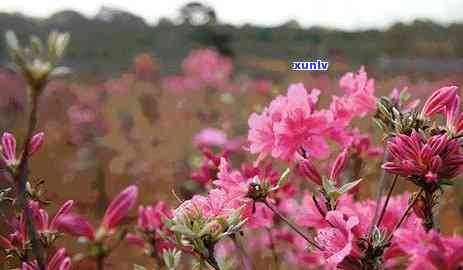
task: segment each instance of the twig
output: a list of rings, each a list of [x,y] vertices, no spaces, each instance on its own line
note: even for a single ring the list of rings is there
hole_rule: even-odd
[[[322,250],[322,249],[315,241],[311,239],[306,235],[290,221],[285,217],[271,204],[266,200],[261,201],[274,213],[292,229],[302,237],[310,244],[320,250]]]
[[[391,186],[388,193],[382,209],[380,214],[379,217],[378,221],[377,221],[375,226],[378,227],[379,227],[385,214],[386,209],[390,199],[395,186],[398,178],[398,175],[395,175]]]
[[[404,221],[408,214],[408,213],[410,210],[414,205],[424,190],[424,188],[421,188],[420,190],[413,200],[408,206],[406,210],[404,212],[401,218],[392,231],[391,232],[388,241],[392,241],[391,240],[395,231],[400,228],[401,225]]]
[[[39,89],[30,89],[31,97],[30,101],[31,109],[29,115],[27,133],[24,141],[23,152],[17,171],[14,176],[15,181],[17,184],[17,195],[19,204],[25,216],[28,236],[31,243],[32,252],[36,258],[40,270],[46,270],[46,266],[45,257],[42,245],[38,238],[38,234],[32,220],[32,213],[26,195],[27,192],[26,187],[29,170],[28,169],[28,162],[30,155],[28,146],[30,142],[37,123],[38,98],[42,89],[38,88]]]

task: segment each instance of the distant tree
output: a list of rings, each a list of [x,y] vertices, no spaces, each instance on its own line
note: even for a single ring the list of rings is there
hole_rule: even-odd
[[[192,34],[192,38],[203,46],[216,48],[221,54],[231,57],[233,56],[233,51],[231,47],[231,42],[232,38],[230,34],[220,29],[216,11],[211,7],[198,2],[191,2],[180,8],[180,14],[183,22],[195,26],[195,28]]]

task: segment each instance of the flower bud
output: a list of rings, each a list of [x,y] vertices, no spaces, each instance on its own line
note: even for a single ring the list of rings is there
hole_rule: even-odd
[[[297,164],[296,168],[298,173],[303,176],[320,186],[322,185],[322,178],[320,174],[315,167],[311,161],[307,159],[301,159]]]
[[[450,86],[448,87],[444,87],[439,89],[432,94],[425,103],[421,112],[421,117],[429,117],[444,110],[447,105],[455,98],[458,87],[456,86]]]
[[[127,215],[129,210],[133,207],[137,199],[138,195],[138,187],[133,185],[128,187],[124,190],[118,195],[116,197],[111,203],[105,213],[101,226],[106,229],[110,230],[117,226]]]
[[[347,149],[344,149],[338,156],[335,161],[332,168],[330,175],[330,178],[335,181],[338,177],[340,173],[344,168],[346,166],[348,153],[347,154]]]
[[[32,155],[37,152],[40,148],[44,141],[44,132],[39,132],[32,137],[29,143],[28,148],[29,155]]]
[[[19,161],[16,157],[16,140],[13,134],[6,132],[4,132],[2,138],[2,157],[7,166],[11,167],[16,166],[18,165]]]
[[[95,231],[93,227],[89,221],[77,215],[73,214],[69,214],[61,217],[55,221],[55,225],[58,230],[63,231],[76,236],[82,236],[88,239],[93,241],[95,238]]]
[[[422,218],[426,217],[425,216],[425,200],[423,196],[421,194],[419,198],[418,198],[413,206],[413,211],[417,217]]]

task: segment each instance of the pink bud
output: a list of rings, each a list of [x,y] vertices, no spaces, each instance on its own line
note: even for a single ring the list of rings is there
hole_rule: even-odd
[[[432,116],[433,114],[438,113],[445,109],[445,105],[446,106],[455,98],[458,87],[456,86],[451,86],[445,87],[439,89],[432,94],[425,103],[421,112],[421,116],[428,117]]]
[[[335,161],[332,168],[330,175],[330,177],[332,180],[336,180],[338,177],[341,171],[343,170],[347,163],[347,158],[348,154],[347,149],[344,149],[338,156]]]
[[[44,132],[40,132],[36,134],[31,138],[31,139],[28,146],[29,155],[32,155],[37,152],[40,148],[44,141]]]
[[[69,200],[65,202],[57,212],[53,219],[52,220],[49,227],[51,230],[56,229],[56,224],[58,219],[64,216],[69,214],[72,209],[74,202],[73,200]]]
[[[307,178],[313,182],[318,185],[322,185],[322,178],[321,176],[311,161],[307,159],[303,158],[301,158],[296,167],[297,170],[299,174]]]
[[[61,270],[60,266],[64,261],[66,258],[67,257],[65,248],[60,248],[49,261],[47,269],[50,270],[54,269],[55,270]]]
[[[88,220],[74,214],[68,214],[70,215],[60,216],[60,218],[55,221],[55,226],[58,230],[69,233],[69,234],[77,236],[81,236],[85,237],[90,240],[95,240],[95,231],[93,227]]]
[[[14,166],[18,164],[18,161],[16,157],[16,140],[13,134],[6,132],[4,132],[2,138],[2,157],[5,162],[7,166]]]
[[[459,95],[455,95],[455,98],[451,100],[445,109],[447,126],[449,128],[453,128],[453,127],[460,112],[460,99]]]
[[[105,215],[101,224],[105,229],[110,230],[118,225],[122,219],[126,217],[130,208],[134,206],[138,196],[138,188],[133,185],[128,187],[124,190],[118,195],[116,197],[111,203],[106,211]]]
[[[57,270],[70,270],[71,268],[71,258],[67,257],[61,262],[61,263],[58,268],[55,269]],[[52,270],[52,268],[47,268],[50,270]]]

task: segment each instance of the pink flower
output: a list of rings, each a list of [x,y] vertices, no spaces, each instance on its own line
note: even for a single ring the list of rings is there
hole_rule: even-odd
[[[336,211],[331,211],[326,214],[326,219],[334,227],[327,227],[317,230],[316,242],[322,247],[321,255],[325,258],[327,269],[336,269],[343,261],[348,256],[359,256],[359,251],[355,243],[355,237],[352,231],[354,227],[359,224],[358,218],[354,216],[345,219],[343,213]]]
[[[138,188],[133,185],[125,189],[115,197],[108,207],[103,218],[101,225],[104,228],[109,231],[116,227],[122,220],[122,219],[126,217],[129,211],[134,205],[137,199],[138,195]]]
[[[326,158],[329,153],[329,148],[323,136],[323,133],[327,127],[328,119],[326,113],[315,111],[315,107],[320,91],[314,88],[309,94],[302,84],[294,84],[289,86],[287,96],[280,96],[273,100],[268,108],[265,108],[261,115],[256,114],[252,114],[248,122],[250,128],[248,138],[250,142],[250,151],[255,154],[259,154],[258,161],[264,158],[269,154],[276,158],[289,161],[295,158],[296,152],[302,149],[315,158]]]
[[[376,109],[376,98],[374,95],[375,88],[373,79],[368,79],[363,65],[359,70],[357,74],[349,73],[345,74],[340,80],[339,83],[340,88],[347,93],[345,102],[351,106],[350,108],[351,114],[359,116],[363,116],[368,112],[372,111]]]
[[[227,158],[230,152],[226,150],[218,154],[214,154],[211,150],[207,148],[202,148],[203,155],[203,159],[201,167],[197,170],[191,173],[191,178],[196,181],[203,185],[209,183],[217,178],[217,174],[219,170],[220,161],[222,157]]]
[[[217,179],[214,183],[214,185],[226,191],[228,196],[234,198],[241,199],[245,198],[247,194],[249,189],[249,185],[251,181],[246,178],[237,170],[232,171],[232,170],[228,162],[225,158],[221,158],[220,166],[219,167],[219,171],[217,175]]]
[[[78,125],[83,124],[90,123],[94,122],[96,118],[96,114],[94,109],[89,106],[81,104],[75,104],[75,105],[70,106],[67,112],[68,117],[73,125]]]
[[[192,199],[185,201],[179,206],[175,209],[173,214],[175,222],[179,223],[184,224],[190,220],[214,218],[217,217],[226,217],[230,214],[236,209],[240,207],[239,201],[232,197],[228,196],[228,193],[221,189],[214,189],[209,192],[207,196],[195,195]]]
[[[427,233],[421,226],[419,226],[413,230],[399,229],[394,235],[394,240],[404,253],[410,256],[410,263],[407,269],[412,269],[416,270],[421,269],[427,269],[438,270],[442,269],[446,270],[457,269],[461,267],[463,263],[463,258],[462,254],[463,250],[463,239],[456,237],[444,237],[436,231],[432,230]]]
[[[388,151],[391,153],[392,161],[386,162],[382,167],[390,173],[400,175],[406,177],[420,177],[420,179],[424,179],[428,182],[433,183],[441,179],[450,179],[456,176],[461,172],[463,163],[463,155],[461,154],[458,140],[448,138],[446,134],[432,136],[425,141],[417,132],[413,131],[410,136],[402,134],[397,135],[394,139],[390,140],[388,144]]]
[[[223,89],[228,83],[229,78],[233,69],[233,66],[231,60],[222,56],[214,49],[201,49],[193,51],[187,56],[182,64],[183,71],[187,77],[194,77],[207,84],[218,89]]]
[[[69,256],[67,256],[66,251],[64,248],[60,248],[49,261],[47,265],[46,270],[67,270],[71,269],[71,260]],[[34,262],[30,263],[23,263],[21,269],[22,270],[40,270],[39,266],[35,260]]]
[[[223,146],[228,142],[226,133],[221,130],[213,128],[203,128],[199,133],[194,136],[193,140],[193,144],[197,146],[216,146],[221,147]]]
[[[363,158],[374,157],[379,156],[383,154],[383,148],[384,147],[371,145],[371,141],[370,137],[366,134],[362,134],[358,129],[354,129],[352,132],[352,141],[349,148],[357,157]]]
[[[144,230],[149,231],[154,231],[163,227],[164,225],[162,218],[170,218],[172,215],[171,211],[168,207],[164,202],[160,202],[152,206],[148,206],[144,207],[139,205],[138,214],[138,227]]]
[[[425,103],[421,112],[421,117],[429,117],[435,114],[443,111],[455,97],[457,93],[458,87],[456,86],[451,86],[447,87],[444,87],[437,90],[429,97]]]

